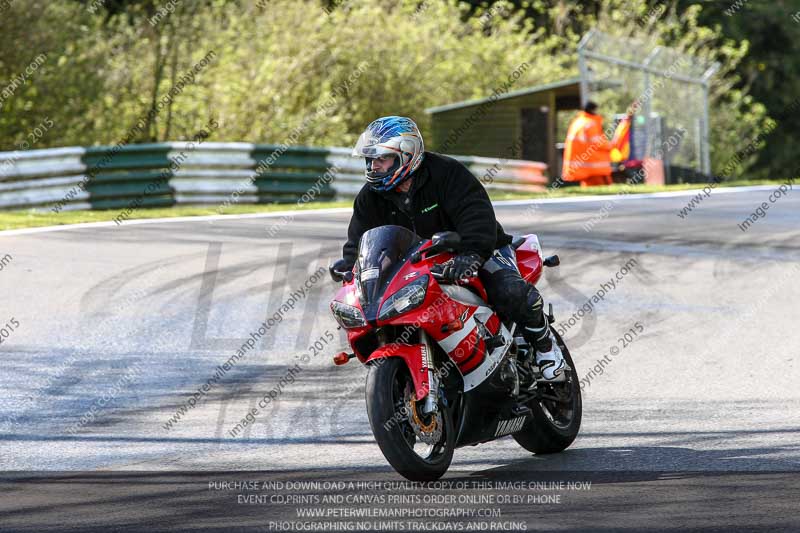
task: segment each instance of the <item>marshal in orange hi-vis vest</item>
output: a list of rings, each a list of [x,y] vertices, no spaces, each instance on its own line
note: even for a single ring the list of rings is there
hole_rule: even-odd
[[[631,131],[631,116],[626,116],[619,121],[611,141],[612,149],[610,153],[610,158],[613,163],[621,163],[627,161],[630,157],[631,145],[630,141]]]
[[[580,181],[582,186],[611,184],[611,164],[610,153],[612,146],[603,133],[602,116],[581,111],[572,121],[569,126],[565,143],[562,173],[562,180],[567,181]]]

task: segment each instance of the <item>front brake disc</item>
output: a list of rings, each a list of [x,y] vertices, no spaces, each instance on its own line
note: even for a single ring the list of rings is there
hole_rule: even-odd
[[[417,437],[426,444],[433,445],[437,444],[441,440],[443,423],[441,412],[437,410],[435,413],[425,416],[420,415],[417,402],[409,386],[405,392],[405,402],[406,408],[409,414],[408,421]]]

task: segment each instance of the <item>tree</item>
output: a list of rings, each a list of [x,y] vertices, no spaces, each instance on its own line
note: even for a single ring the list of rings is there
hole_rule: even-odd
[[[756,154],[748,176],[763,178],[785,178],[788,174],[796,177],[798,170],[795,145],[800,137],[800,121],[795,120],[800,89],[800,4],[795,0],[776,0],[771,2],[748,2],[733,10],[730,2],[702,3],[698,18],[699,23],[715,28],[719,40],[730,39],[734,41],[748,43],[748,52],[735,67],[739,77],[733,88],[744,99],[755,106],[755,101],[763,104],[769,117],[776,121],[776,127],[763,143],[763,149]],[[681,0],[677,3],[682,10],[695,2]],[[729,138],[735,145],[737,140],[733,134]]]
[[[144,126],[132,142],[190,139],[212,117],[220,123],[216,139],[278,144],[349,145],[372,118],[389,113],[410,115],[427,127],[426,107],[488,95],[522,64],[530,65],[514,83],[516,89],[576,75],[576,45],[582,34],[594,27],[629,37],[651,39],[723,65],[713,92],[713,164],[718,170],[743,143],[765,127],[766,109],[749,92],[763,79],[779,78],[778,72],[752,77],[747,41],[725,38],[719,27],[702,23],[711,11],[677,0],[652,18],[653,3],[646,0],[534,0],[527,2],[459,2],[455,0],[217,0],[156,2],[152,0],[33,0],[28,3],[15,2],[0,20],[5,39],[0,45],[0,78],[10,80],[30,62],[36,50],[48,50],[48,61],[5,103],[0,114],[0,144],[8,150],[46,115],[56,123],[41,146],[111,144],[128,137],[132,128],[144,119]],[[159,104],[185,74],[210,52],[215,57],[165,105]],[[756,30],[749,23],[731,33],[743,35]],[[752,161],[747,159],[739,169],[743,172]],[[795,124],[783,130],[795,134]]]

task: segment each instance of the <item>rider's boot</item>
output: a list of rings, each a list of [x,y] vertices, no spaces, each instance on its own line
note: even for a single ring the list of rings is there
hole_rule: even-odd
[[[550,350],[546,351],[542,351],[537,348],[537,352],[535,360],[541,371],[544,379],[551,382],[563,382],[565,379],[566,364],[561,351],[552,333],[553,332],[549,332],[549,338],[551,346]]]
[[[524,336],[536,349],[535,363],[539,368],[542,373],[544,380],[551,382],[561,382],[565,380],[565,374],[566,364],[561,351],[550,329],[545,316],[544,325],[542,328],[523,327]]]

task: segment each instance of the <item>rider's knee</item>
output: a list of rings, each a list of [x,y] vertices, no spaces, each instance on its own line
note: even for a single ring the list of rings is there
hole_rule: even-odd
[[[503,302],[499,306],[502,313],[510,317],[516,322],[524,321],[528,313],[528,309],[531,303],[530,296],[530,285],[521,280],[516,281],[512,280],[502,286],[502,296],[499,301]]]
[[[515,322],[522,323],[529,323],[538,322],[543,310],[543,300],[539,292],[533,285],[523,282],[523,286],[518,286],[511,289],[508,300],[509,307],[508,314]]]

